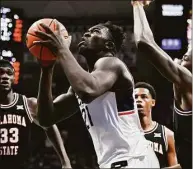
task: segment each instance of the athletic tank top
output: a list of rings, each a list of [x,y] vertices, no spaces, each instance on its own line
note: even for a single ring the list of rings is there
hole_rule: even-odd
[[[175,134],[175,138],[176,144],[181,144],[181,142],[185,142],[189,144],[192,144],[192,110],[188,111],[186,111],[180,110],[174,102],[173,118],[174,130]]]
[[[26,97],[16,93],[14,93],[14,98],[13,102],[7,105],[0,104],[0,109],[0,161],[0,168],[3,169],[7,169],[11,168],[12,169],[17,169],[15,168],[21,169],[24,164],[24,163],[28,156],[28,152],[29,148],[28,145],[30,137],[30,130],[31,124],[33,120],[30,113],[29,114],[29,109],[27,105],[27,101]]]
[[[164,126],[157,123],[156,123],[155,127],[151,130],[149,131],[145,131],[145,138],[148,140],[149,144],[153,149],[159,161],[160,166],[161,168],[169,166],[168,165],[167,158],[167,154],[168,146],[167,137],[165,133],[165,128]]]
[[[105,167],[110,168],[111,163],[123,160],[128,160],[134,157],[142,156],[146,155],[147,145],[148,145],[141,127],[136,107],[133,96],[133,88],[131,91],[127,90],[125,91],[107,92],[97,98],[90,103],[89,104],[85,104],[77,97],[83,119],[89,132],[91,136],[98,159],[98,163],[101,168]]]

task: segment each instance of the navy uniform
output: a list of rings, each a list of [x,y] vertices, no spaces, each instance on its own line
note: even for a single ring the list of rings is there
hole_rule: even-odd
[[[0,162],[0,168],[3,169],[23,169],[24,167],[25,161],[27,160],[28,154],[30,137],[31,125],[33,121],[33,119],[29,111],[29,109],[27,103],[27,99],[25,96],[15,93],[14,94],[14,99],[11,104],[5,105],[0,104],[0,157],[1,155]]]
[[[178,160],[182,168],[183,169],[187,169],[192,168],[192,110],[190,111],[183,111],[174,104],[174,110],[173,119],[175,138],[176,144],[176,148]]]
[[[148,131],[145,132],[145,138],[146,138],[153,149],[159,161],[160,165],[161,168],[169,166],[168,165],[167,158],[167,154],[168,146],[167,137],[165,133],[165,126],[161,125],[156,122],[156,124],[154,128],[152,130]]]

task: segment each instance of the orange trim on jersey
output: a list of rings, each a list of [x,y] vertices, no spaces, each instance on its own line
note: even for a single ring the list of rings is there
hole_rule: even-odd
[[[118,112],[119,117],[120,116],[125,115],[129,115],[135,113],[135,111],[133,110],[128,111]]]

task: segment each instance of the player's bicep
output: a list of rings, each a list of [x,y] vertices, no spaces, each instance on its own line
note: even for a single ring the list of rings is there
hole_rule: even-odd
[[[117,80],[119,75],[120,75],[122,64],[122,63],[118,58],[112,57],[114,58],[111,57],[107,58],[103,58],[98,61],[97,62],[95,65],[94,71],[91,73],[93,77],[95,86],[95,91],[97,95],[100,95],[105,92],[109,90],[114,85]]]
[[[181,88],[183,88],[189,91],[190,90],[192,90],[192,75],[190,71],[184,67],[180,65],[179,64],[172,61],[170,64],[170,67],[173,75],[173,79],[172,82],[176,85]]]
[[[177,85],[180,87],[182,87],[187,90],[190,91],[192,90],[192,74],[189,70],[184,67],[179,65],[178,70],[178,75],[179,77]]]
[[[81,99],[84,103],[89,103],[93,100],[106,92],[111,90],[117,80],[120,75],[122,63],[118,58],[114,57],[106,57],[98,60],[95,64],[94,69],[91,73],[91,76],[89,76],[89,80],[85,82],[88,84],[84,86],[86,87],[85,88],[84,92],[80,93],[77,93]]]
[[[97,70],[91,73],[93,77],[94,77],[98,92],[101,93],[102,93],[112,88],[112,87],[116,81],[118,77],[116,71],[108,70],[99,70],[101,69]]]

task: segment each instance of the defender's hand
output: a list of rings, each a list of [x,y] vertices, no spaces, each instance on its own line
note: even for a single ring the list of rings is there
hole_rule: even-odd
[[[181,61],[182,63],[181,59],[175,58],[174,57],[174,62],[180,65],[181,65]]]
[[[133,6],[136,5],[141,5],[145,6],[150,4],[153,0],[132,0],[131,3]]]

